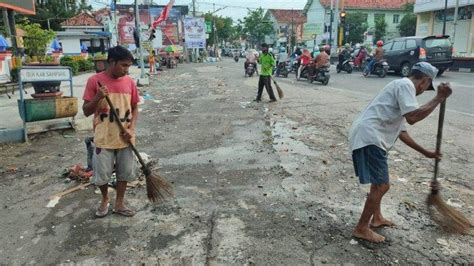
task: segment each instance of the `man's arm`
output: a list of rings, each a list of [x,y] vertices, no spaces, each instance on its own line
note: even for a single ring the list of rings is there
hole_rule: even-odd
[[[408,133],[407,131],[402,131],[399,135],[400,140],[406,144],[408,146],[424,155],[424,156],[428,158],[432,158],[441,159],[441,154],[437,153],[436,151],[432,152],[425,149],[414,141]]]
[[[107,95],[108,95],[108,91],[106,87],[105,86],[101,86],[97,92],[97,93],[91,101],[84,100],[83,106],[82,107],[84,115],[87,117],[96,112],[98,106],[100,101]]]
[[[430,101],[424,105],[417,109],[404,115],[404,116],[409,124],[412,125],[422,120],[432,113],[437,106],[439,104],[446,100],[450,95],[452,91],[448,84],[443,83],[438,86],[438,92],[436,96]]]

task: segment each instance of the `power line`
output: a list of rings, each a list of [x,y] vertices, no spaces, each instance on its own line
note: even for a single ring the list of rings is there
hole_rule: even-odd
[[[241,6],[231,5],[221,4],[210,2],[203,2],[199,1],[198,4],[209,5],[213,5],[217,6],[233,8],[240,9],[244,9],[249,10],[247,9],[254,10],[261,8],[264,9],[263,7],[249,7]]]

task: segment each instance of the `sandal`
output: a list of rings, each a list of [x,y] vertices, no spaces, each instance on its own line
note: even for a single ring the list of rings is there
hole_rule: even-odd
[[[127,217],[132,217],[137,213],[134,210],[126,208],[127,209],[117,210],[113,210],[113,213]]]
[[[103,218],[108,215],[108,214],[110,203],[108,203],[106,208],[104,210],[100,210],[100,206],[95,213],[95,217],[98,218]]]

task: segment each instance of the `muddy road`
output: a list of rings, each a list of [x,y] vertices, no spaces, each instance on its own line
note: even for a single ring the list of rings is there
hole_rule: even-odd
[[[359,185],[354,173],[348,150],[347,133],[353,118],[372,99],[368,95],[335,87],[297,82],[292,78],[280,81],[286,97],[276,103],[255,103],[257,78],[243,78],[243,65],[226,60],[215,64],[189,64],[167,71],[152,79],[152,86],[140,89],[146,99],[140,110],[137,134],[137,148],[158,160],[159,172],[174,183],[176,198],[156,207],[146,201],[145,187],[129,188],[125,199],[138,212],[132,219],[111,214],[103,219],[94,219],[94,213],[100,198],[93,186],[63,197],[53,208],[46,208],[49,196],[78,184],[61,178],[63,169],[86,160],[84,138],[91,135],[91,131],[56,131],[37,135],[27,144],[0,145],[0,199],[2,210],[0,221],[0,264],[155,263],[184,265],[253,264],[309,265],[331,263],[351,263],[355,264],[382,263],[401,264],[474,263],[474,237],[470,235],[461,236],[444,233],[428,217],[425,201],[429,191],[428,182],[432,176],[433,162],[398,142],[390,152],[389,163],[392,185],[382,204],[385,215],[396,223],[398,227],[377,230],[388,238],[385,244],[370,244],[351,238],[351,232],[361,213],[368,187]],[[473,117],[447,113],[443,146],[444,158],[441,164],[442,194],[444,199],[457,206],[469,217],[474,217],[473,176]],[[437,117],[435,113],[425,121],[409,129],[415,139],[425,146],[434,148]],[[334,80],[353,78],[348,75],[338,76],[334,73]]]

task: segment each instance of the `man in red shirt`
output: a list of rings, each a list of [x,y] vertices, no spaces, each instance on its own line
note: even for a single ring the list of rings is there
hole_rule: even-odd
[[[127,182],[133,180],[135,176],[134,169],[135,158],[129,142],[135,143],[135,130],[138,113],[137,105],[139,100],[138,91],[135,82],[128,75],[128,70],[133,61],[133,57],[128,50],[120,46],[108,49],[108,68],[104,71],[94,75],[88,79],[83,98],[83,111],[86,116],[94,115],[93,123],[94,129],[94,141],[96,146],[93,158],[93,166],[94,174],[92,182],[100,188],[102,195],[102,201],[96,212],[96,217],[105,217],[108,213],[109,202],[108,191],[108,183],[114,169],[117,177],[117,194],[113,212],[128,217],[133,216],[136,212],[124,205],[124,198]],[[109,96],[126,131],[121,132],[104,97]]]

